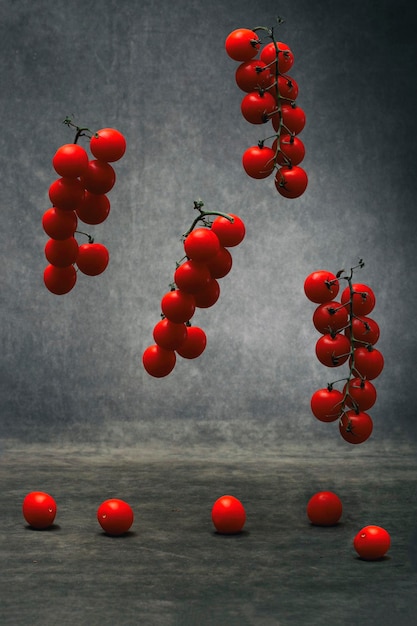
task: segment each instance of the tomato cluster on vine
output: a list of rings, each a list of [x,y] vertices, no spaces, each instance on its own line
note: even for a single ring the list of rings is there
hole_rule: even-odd
[[[44,214],[42,218],[43,229],[49,237],[44,249],[46,258],[49,264],[44,271],[44,282],[47,289],[57,295],[67,294],[75,285],[77,278],[77,269],[86,275],[93,276],[101,274],[107,267],[109,260],[109,250],[102,243],[95,243],[93,237],[77,229],[79,220],[90,225],[96,225],[106,221],[110,211],[110,202],[107,195],[115,184],[116,176],[112,163],[120,159],[126,151],[126,139],[118,130],[111,128],[104,128],[89,136],[89,145],[93,158],[90,157],[86,149],[77,143],[79,137],[87,134],[88,129],[76,127],[77,132],[73,143],[65,144],[58,148],[52,160],[53,169],[60,177],[49,186],[49,198],[52,205]],[[88,236],[88,242],[79,244],[75,236],[76,232]],[[63,122],[70,126],[75,126],[68,118]]]
[[[235,71],[235,79],[238,86],[245,94],[241,102],[241,113],[250,124],[264,124],[271,122],[275,134],[265,139],[259,140],[257,145],[252,146],[245,151],[242,157],[243,168],[248,175],[256,179],[268,178],[275,170],[275,185],[279,194],[287,198],[297,198],[305,192],[308,184],[308,178],[305,171],[299,164],[303,161],[305,154],[305,146],[298,136],[305,126],[306,118],[304,111],[296,102],[299,90],[297,83],[288,73],[294,62],[294,55],[287,44],[275,40],[274,31],[263,26],[252,29],[240,28],[233,31],[226,37],[225,48],[230,58],[241,63]],[[262,43],[258,36],[257,31],[267,31],[268,43]],[[265,145],[268,138],[273,141],[270,146]]]
[[[304,288],[307,298],[318,305],[313,315],[313,324],[321,336],[316,343],[316,356],[323,365],[332,368],[348,363],[349,369],[348,376],[330,383],[324,388],[317,390],[311,398],[311,411],[318,420],[325,422],[339,421],[340,435],[351,444],[361,443],[368,439],[373,429],[373,420],[367,412],[376,403],[377,393],[372,381],[380,375],[384,366],[383,354],[375,347],[380,335],[379,327],[376,321],[369,317],[375,306],[375,294],[367,284],[352,282],[353,271],[364,266],[362,261],[346,275],[343,269],[336,274],[323,270],[314,271],[305,279]],[[346,280],[349,284],[341,293],[340,301],[335,300],[339,292],[341,280]],[[344,383],[342,391],[334,387],[337,382]]]
[[[209,308],[216,303],[220,295],[219,280],[228,274],[232,267],[232,256],[229,249],[241,243],[246,233],[244,223],[237,215],[203,211],[201,202],[195,202],[195,208],[199,210],[199,215],[183,238],[184,256],[181,262],[177,263],[170,289],[161,299],[161,320],[154,326],[153,335],[155,343],[145,349],[142,359],[145,370],[152,376],[159,378],[167,376],[174,368],[178,355],[186,359],[194,359],[201,355],[205,349],[207,340],[204,330],[197,326],[193,326],[190,321],[197,308]],[[216,216],[212,223],[207,217]],[[195,227],[201,219],[203,225]]]

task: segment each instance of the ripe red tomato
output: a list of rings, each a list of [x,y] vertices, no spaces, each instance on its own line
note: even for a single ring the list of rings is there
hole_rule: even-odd
[[[44,492],[39,491],[35,491],[27,494],[23,501],[22,508],[23,515],[27,523],[35,529],[44,529],[48,528],[53,524],[57,510],[57,506],[53,497]]]
[[[50,207],[44,214],[42,218],[42,223],[44,230],[49,237],[59,240],[63,240],[73,236],[75,231],[76,231],[78,222],[77,215],[74,211],[64,211],[55,207]]]
[[[305,113],[299,106],[294,103],[286,103],[281,105],[280,112],[272,117],[272,124],[274,129],[278,132],[282,120],[282,125],[287,133],[293,133],[297,135],[304,129],[306,122],[306,118]]]
[[[241,103],[241,112],[246,121],[253,124],[263,124],[269,121],[270,117],[277,112],[277,104],[275,99],[269,92],[255,91],[245,95]]]
[[[97,243],[86,243],[79,246],[77,260],[76,262],[79,270],[83,273],[90,276],[95,276],[101,274],[106,268],[109,262],[109,253],[107,249],[103,244]]]
[[[350,321],[352,322],[353,336],[356,341],[353,342],[355,347],[359,347],[360,345],[365,343],[373,346],[378,341],[380,334],[379,325],[372,319],[365,316],[356,316]],[[346,336],[350,339],[351,337],[351,332],[349,327],[345,331]]]
[[[196,261],[206,262],[215,256],[218,252],[220,248],[220,243],[216,234],[211,228],[199,227],[190,232],[184,241],[184,249],[187,257]]]
[[[244,223],[237,215],[229,213],[229,217],[233,218],[233,222],[222,216],[217,216],[213,222],[211,229],[217,236],[220,242],[220,245],[227,248],[239,245],[244,238],[246,231]]]
[[[346,405],[353,408],[357,408],[361,411],[366,411],[372,407],[376,403],[377,393],[375,387],[370,381],[356,377],[351,379],[344,387],[343,393],[348,392],[346,399]]]
[[[349,317],[347,310],[338,302],[333,301],[318,305],[313,315],[313,323],[318,332],[325,334],[333,331],[337,332],[343,329],[348,325]]]
[[[123,134],[117,130],[112,128],[104,128],[97,131],[90,140],[90,149],[92,154],[99,160],[107,162],[113,162],[119,160],[124,155],[126,148],[126,140]]]
[[[145,349],[142,358],[143,365],[146,371],[153,377],[160,378],[167,376],[174,369],[176,362],[176,353],[172,350],[167,350],[155,344]]]
[[[68,293],[73,288],[76,283],[77,277],[77,273],[73,265],[62,268],[49,264],[44,271],[44,282],[47,289],[56,295],[62,295]]]
[[[277,49],[278,51],[278,69],[280,74],[286,74],[291,68],[294,62],[294,55],[288,46],[285,43],[277,41],[275,46],[274,41],[265,45],[260,54],[260,59],[268,65],[275,62],[277,57]],[[274,66],[272,66],[272,71],[274,71]]]
[[[219,252],[207,262],[207,266],[209,270],[211,277],[218,279],[223,277],[227,275],[230,271],[232,267],[233,261],[232,256],[228,249],[222,246],[220,246]]]
[[[313,495],[310,499],[307,505],[307,515],[312,524],[322,526],[332,526],[338,523],[342,514],[343,507],[340,498],[334,493],[330,491],[321,491]]]
[[[108,217],[110,210],[110,202],[108,198],[105,194],[95,194],[85,191],[84,197],[80,205],[77,207],[76,212],[79,218],[86,224],[95,225],[102,223]]]
[[[323,422],[332,422],[337,420],[340,416],[343,405],[344,394],[343,394],[338,390],[334,388],[330,389],[328,388],[324,388],[316,391],[311,398],[311,408],[312,412],[317,419]]]
[[[341,365],[347,361],[350,354],[350,343],[345,335],[338,333],[334,337],[329,334],[325,334],[319,338],[316,344],[316,356],[320,362],[328,367],[336,367]]]
[[[278,170],[275,176],[275,185],[277,190],[282,196],[293,199],[301,196],[306,190],[308,183],[308,178],[304,169],[298,166],[281,166]]]
[[[299,89],[298,90],[298,85],[294,79],[287,75],[280,75],[278,78],[278,89],[280,97],[284,99],[293,101],[297,98]]]
[[[354,365],[353,370],[362,378],[372,380],[378,377],[381,373],[384,367],[384,359],[382,353],[372,346],[367,347],[359,347],[354,349]]]
[[[44,249],[47,260],[54,266],[63,268],[74,264],[77,260],[79,247],[76,239],[72,236],[63,240],[49,239],[46,244]]]
[[[227,37],[225,41],[225,49],[229,57],[236,61],[247,61],[256,56],[260,46],[259,38],[255,32],[246,28],[240,28],[231,32]]]
[[[194,296],[178,289],[170,291],[164,295],[161,301],[161,308],[162,312],[166,318],[175,323],[184,323],[190,320],[194,314],[196,306]]]
[[[240,64],[235,73],[235,79],[238,86],[241,90],[248,93],[267,87],[274,79],[270,69],[265,63],[259,60],[249,60]]]
[[[111,165],[105,161],[97,160],[90,160],[87,170],[80,178],[81,182],[86,190],[92,193],[100,195],[108,193],[113,187],[115,183],[116,177],[115,171]]]
[[[206,264],[201,262],[190,259],[179,265],[174,274],[174,281],[178,288],[185,292],[193,294],[206,287],[207,287],[211,279],[211,274]]]
[[[164,318],[155,325],[153,332],[153,336],[155,343],[166,350],[175,350],[180,347],[187,337],[187,326],[183,323],[177,324],[172,322],[165,318]]]
[[[196,358],[202,354],[205,349],[207,341],[206,335],[204,331],[200,328],[195,326],[187,326],[187,336],[185,340],[175,351],[183,358],[192,359]]]
[[[84,187],[78,178],[60,178],[52,183],[49,188],[49,198],[53,206],[57,207],[63,210],[76,210],[80,204],[84,196]]]
[[[374,560],[381,559],[386,553],[390,547],[391,543],[390,534],[382,527],[374,525],[368,525],[361,529],[354,538],[353,543],[355,549],[359,556],[360,557],[365,560]]]
[[[334,274],[325,270],[318,270],[313,272],[305,279],[304,286],[305,294],[310,301],[323,304],[331,300],[336,297],[339,291],[339,282]]]
[[[362,411],[357,412],[354,410],[349,410],[342,415],[339,424],[340,435],[348,442],[352,444],[360,444],[367,440],[371,435],[373,428],[373,423],[371,417],[366,413]]]
[[[305,147],[302,141],[298,137],[287,134],[281,134],[279,142],[279,150],[275,161],[280,165],[290,165],[295,166],[302,162],[305,156]],[[273,152],[277,154],[278,139],[275,139],[272,145]]]
[[[58,148],[52,160],[53,167],[58,174],[63,177],[76,178],[82,175],[87,170],[89,159],[87,152],[82,146],[73,143],[71,144],[66,144]]]
[[[352,310],[355,315],[368,315],[374,308],[376,300],[374,292],[365,284],[353,284],[352,287],[354,294],[352,300]],[[348,286],[342,293],[341,300],[342,304],[345,304],[348,309],[351,296],[350,290]]]
[[[224,495],[216,500],[212,508],[211,515],[213,523],[218,533],[225,534],[236,534],[242,531],[246,520],[246,513],[243,504],[235,497],[231,495]]]
[[[134,519],[134,514],[130,505],[123,500],[114,498],[105,501],[101,503],[97,511],[97,518],[100,525],[107,534],[114,536],[118,536],[127,533],[132,526]]]
[[[220,288],[219,284],[215,278],[211,278],[208,284],[202,289],[194,293],[195,303],[196,307],[201,308],[208,308],[214,305],[217,301],[220,295]]]
[[[258,147],[260,146],[252,146],[245,151],[242,157],[242,163],[246,173],[250,176],[256,179],[262,179],[268,177],[273,172],[275,165],[275,152],[273,149],[266,146]]]

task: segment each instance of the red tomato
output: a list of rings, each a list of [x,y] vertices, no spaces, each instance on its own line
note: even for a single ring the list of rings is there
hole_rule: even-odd
[[[242,157],[242,163],[246,173],[250,176],[256,179],[262,179],[268,177],[273,172],[275,165],[275,152],[273,149],[266,146],[258,147],[260,146],[252,146],[245,151]]]
[[[80,205],[85,193],[84,187],[78,178],[60,178],[52,183],[49,188],[49,198],[53,206],[57,207],[63,210],[75,210]]]
[[[168,319],[164,318],[155,325],[153,332],[153,336],[155,343],[166,350],[174,350],[180,347],[187,337],[187,326],[183,323],[177,324],[169,321]]]
[[[161,301],[161,306],[162,312],[166,318],[175,323],[183,323],[189,321],[194,314],[196,306],[194,296],[178,289],[170,291],[164,295]]]
[[[79,248],[77,240],[72,236],[63,240],[49,239],[44,247],[46,259],[54,266],[63,268],[74,264],[77,260]]]
[[[124,155],[126,148],[126,140],[122,133],[115,129],[111,128],[104,128],[96,132],[90,140],[90,149],[92,154],[99,160],[107,162],[113,162],[119,160]]]
[[[339,417],[342,409],[344,396],[339,390],[335,389],[324,388],[316,391],[311,398],[311,409],[315,417],[322,422],[331,422],[336,421]]]
[[[359,375],[359,377],[369,379],[367,380],[372,380],[378,377],[381,373],[384,367],[384,359],[382,353],[374,347],[371,346],[367,347],[359,347],[354,349],[354,364],[353,371]]]
[[[212,508],[211,515],[213,523],[218,533],[225,534],[235,534],[241,532],[244,526],[246,519],[246,512],[241,502],[236,497],[229,495],[224,495],[216,500]]]
[[[230,221],[228,218],[221,216],[217,216],[213,222],[211,229],[217,236],[220,242],[220,245],[227,248],[239,245],[245,236],[245,226],[243,221],[236,215],[230,213],[229,216],[234,221]]]
[[[66,211],[59,209],[56,207],[50,207],[44,214],[42,220],[43,228],[47,235],[53,239],[62,240],[66,239],[74,235],[75,230],[76,231],[78,222],[77,215],[74,211]]]
[[[274,78],[269,67],[267,67],[265,63],[259,60],[250,60],[240,64],[235,73],[235,79],[238,86],[241,90],[249,93],[250,92],[264,88],[271,84]]]
[[[53,497],[46,493],[38,491],[34,491],[26,495],[23,502],[22,509],[23,515],[27,523],[34,528],[39,529],[45,529],[49,527],[53,524],[57,510],[57,506]]]
[[[355,340],[353,345],[359,347],[360,345],[365,343],[373,346],[378,341],[380,334],[379,325],[372,319],[365,316],[355,316],[351,321],[352,324],[353,336]],[[351,335],[351,331],[348,327],[345,331],[346,336],[350,339]]]
[[[57,267],[50,264],[44,269],[44,283],[48,290],[56,295],[62,295],[68,293],[75,286],[77,278],[77,273],[73,265],[62,268]]]
[[[109,254],[107,249],[103,244],[97,243],[86,243],[79,246],[78,256],[76,262],[80,271],[85,274],[91,276],[95,276],[101,274],[106,268],[109,262]]]
[[[293,101],[297,98],[298,94],[298,85],[294,79],[287,75],[280,75],[278,78],[278,89],[280,97],[284,99]]]
[[[114,498],[104,501],[99,507],[97,511],[97,518],[100,525],[107,534],[114,536],[118,536],[124,534],[130,530],[134,520],[134,514],[130,505],[123,500]]]
[[[306,190],[308,183],[308,178],[304,169],[298,166],[281,166],[278,170],[275,176],[275,185],[278,192],[284,197],[293,199],[302,195]]]
[[[278,133],[281,123],[287,133],[293,133],[297,135],[304,129],[306,122],[306,118],[305,113],[299,106],[294,103],[286,103],[281,105],[280,112],[272,117],[272,123],[273,127]]]
[[[178,288],[187,293],[194,294],[200,290],[208,286],[211,278],[210,272],[206,264],[201,262],[190,259],[178,266],[174,274],[174,281]]]
[[[357,408],[361,411],[366,411],[372,407],[376,403],[377,394],[376,390],[372,383],[366,379],[356,378],[352,378],[347,385],[344,386],[344,394],[348,389],[348,394],[346,398],[346,405],[353,408]]]
[[[225,41],[225,49],[229,57],[236,61],[247,61],[255,57],[260,46],[260,42],[258,37],[254,31],[246,28],[240,28],[231,32],[227,37]]]
[[[220,248],[220,242],[215,232],[209,228],[201,227],[195,229],[188,234],[184,241],[184,249],[187,257],[196,261],[205,262],[214,257],[218,252]]]
[[[350,355],[350,343],[345,335],[338,333],[334,337],[329,334],[326,334],[319,338],[316,344],[316,356],[320,362],[328,367],[336,367],[341,365],[347,361]]]
[[[145,370],[153,377],[160,378],[167,376],[174,369],[176,362],[176,353],[172,350],[167,350],[157,345],[152,345],[145,349],[142,359]]]
[[[362,411],[357,412],[354,410],[350,410],[342,414],[339,424],[340,435],[348,442],[352,444],[360,444],[367,440],[371,434],[373,429],[373,423],[371,417],[366,413]]]
[[[336,297],[339,291],[339,282],[334,274],[325,270],[318,270],[313,272],[305,279],[304,286],[305,294],[309,300],[315,303],[325,303]]]
[[[332,301],[319,305],[316,309],[313,315],[313,323],[315,327],[320,333],[325,334],[333,331],[337,332],[343,329],[348,325],[349,317],[348,313],[344,307],[338,302]]]
[[[102,223],[108,217],[110,210],[110,202],[108,198],[105,194],[95,194],[85,191],[84,197],[81,203],[76,209],[76,213],[81,220],[86,224],[95,225]]]
[[[232,256],[227,248],[220,246],[219,252],[207,262],[207,266],[209,270],[211,277],[218,279],[223,277],[227,275],[230,271],[232,267],[233,261]]]
[[[280,74],[285,74],[290,70],[294,62],[294,56],[289,47],[284,42],[275,42],[271,42],[265,45],[260,54],[260,59],[268,65],[269,64],[275,62],[278,55],[278,68]],[[274,71],[274,67],[272,65],[272,71]]]
[[[63,177],[76,178],[83,174],[87,170],[89,159],[87,152],[83,147],[77,144],[65,144],[57,150],[52,160],[53,167],[58,174]]]
[[[212,306],[216,303],[219,298],[220,294],[220,288],[219,284],[217,280],[212,277],[209,282],[203,289],[198,291],[194,293],[195,303],[196,307],[203,308],[208,308]]]
[[[247,94],[243,99],[241,103],[241,112],[246,121],[253,124],[263,124],[269,121],[270,117],[277,112],[277,104],[275,98],[270,93],[259,91],[258,92],[254,91]]]
[[[196,358],[202,354],[205,349],[207,341],[206,335],[202,329],[198,327],[194,326],[187,326],[187,336],[185,340],[175,351],[183,358],[192,359]]]
[[[391,540],[389,533],[382,527],[374,525],[368,525],[361,529],[354,538],[353,543],[355,550],[362,559],[369,560],[376,560],[382,558],[388,550],[390,548]]]
[[[85,173],[80,178],[82,184],[86,190],[92,193],[100,195],[108,193],[114,186],[116,178],[115,172],[113,168],[108,162],[99,160],[91,160]]]
[[[342,514],[343,507],[340,498],[334,493],[330,491],[321,491],[313,495],[310,499],[307,505],[307,514],[312,524],[322,526],[332,526],[338,523]]]
[[[295,166],[302,162],[305,156],[305,147],[302,141],[298,137],[287,134],[281,134],[279,141],[279,150],[275,161],[280,165],[290,165]],[[276,154],[278,145],[278,139],[275,139],[272,145],[272,149]]]
[[[353,292],[352,303],[352,310],[355,315],[368,315],[374,308],[376,300],[374,293],[366,284],[353,284],[352,287]],[[342,293],[341,302],[346,305],[349,310],[349,303],[351,299],[351,293],[348,286]]]

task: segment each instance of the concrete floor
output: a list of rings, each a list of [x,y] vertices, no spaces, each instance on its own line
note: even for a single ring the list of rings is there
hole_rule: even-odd
[[[61,626],[71,625],[212,626],[414,626],[417,622],[417,464],[416,454],[334,455],[323,460],[307,453],[279,455],[274,459],[211,457],[207,460],[161,457],[148,450],[146,456],[123,453],[80,454],[47,448],[47,453],[21,450],[4,451],[0,459],[0,625]],[[238,536],[218,536],[211,523],[210,512],[215,499],[228,492],[240,498],[247,511],[245,530]],[[135,524],[125,537],[109,537],[102,532],[96,520],[97,506],[110,496],[128,500],[135,512]],[[26,492],[43,489],[55,497],[58,505],[56,524],[48,531],[30,530],[22,517],[21,504]],[[342,500],[345,509],[339,525],[329,528],[311,526],[304,511],[311,494],[323,489],[334,490]],[[391,533],[392,545],[385,559],[374,562],[359,560],[351,544],[356,532],[369,523],[383,526]]]

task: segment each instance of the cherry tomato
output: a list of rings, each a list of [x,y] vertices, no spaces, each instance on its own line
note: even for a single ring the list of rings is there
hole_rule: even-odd
[[[76,178],[83,174],[87,170],[89,159],[87,152],[83,147],[77,144],[65,144],[57,150],[52,160],[53,167],[58,174],[63,177]]]
[[[260,46],[260,42],[258,37],[254,31],[246,28],[240,28],[231,32],[227,37],[225,41],[225,49],[229,57],[236,61],[247,61],[256,56]]]
[[[339,282],[334,274],[326,270],[318,270],[313,272],[305,279],[304,286],[305,294],[310,301],[323,304],[331,300],[336,297],[339,291]]]
[[[316,344],[316,356],[320,362],[328,367],[336,367],[341,365],[347,361],[350,355],[350,343],[345,335],[339,333],[334,336],[326,334],[319,338]]]
[[[376,403],[377,394],[376,389],[370,381],[356,377],[349,380],[349,383],[344,386],[344,394],[347,390],[348,394],[346,398],[346,405],[353,408],[357,408],[361,411],[366,411],[372,407]]]
[[[216,303],[219,298],[220,294],[220,287],[217,279],[211,278],[208,284],[202,289],[194,293],[195,303],[196,307],[201,308],[208,308],[212,306]]]
[[[207,262],[207,266],[209,270],[211,277],[218,279],[223,277],[227,275],[230,271],[232,267],[233,261],[232,256],[227,248],[220,246],[219,252]]]
[[[365,378],[369,380],[372,380],[378,377],[381,373],[384,367],[384,359],[382,353],[372,346],[367,347],[359,347],[354,349],[354,370],[361,378]]]
[[[344,394],[342,394],[339,390],[335,389],[324,388],[316,391],[311,398],[311,409],[315,417],[322,422],[332,422],[337,420],[340,416],[343,405]]]
[[[246,520],[246,513],[243,505],[237,498],[231,495],[224,495],[216,500],[212,508],[211,515],[213,523],[218,533],[225,534],[236,534],[242,531]]]
[[[109,253],[107,249],[103,244],[97,243],[86,243],[80,245],[79,248],[78,255],[76,263],[80,271],[85,274],[91,276],[95,276],[101,274],[106,268],[109,262]]]
[[[352,444],[360,444],[367,440],[371,435],[373,428],[373,423],[371,417],[366,413],[362,411],[357,412],[354,410],[349,410],[342,415],[339,424],[340,435],[348,442]]]
[[[115,171],[111,165],[105,161],[95,159],[90,161],[87,170],[80,178],[81,182],[86,190],[92,193],[100,195],[108,193],[113,187],[115,183],[116,177]]]
[[[343,329],[348,325],[349,317],[348,313],[344,307],[338,302],[332,301],[319,305],[316,309],[313,315],[313,323],[315,327],[320,333],[325,334],[334,331],[339,331]]]
[[[112,128],[104,128],[97,131],[90,140],[90,149],[92,154],[99,160],[107,162],[113,162],[119,160],[124,155],[126,148],[126,140],[123,134],[117,130]]]
[[[294,79],[287,75],[280,75],[278,78],[278,89],[280,97],[284,99],[293,101],[297,98],[298,94],[298,85]]]
[[[194,314],[196,306],[194,296],[178,289],[170,291],[164,295],[161,301],[161,308],[162,312],[166,318],[175,323],[183,323],[189,321]]]
[[[338,523],[342,514],[343,507],[340,498],[334,493],[330,491],[321,491],[313,495],[310,499],[307,505],[307,515],[312,524],[322,526],[332,526]]]
[[[274,80],[274,76],[272,75],[269,67],[267,67],[265,63],[259,60],[249,60],[240,64],[235,73],[235,79],[238,86],[241,90],[249,93],[256,90],[267,87]]]
[[[268,177],[273,172],[275,164],[275,152],[273,149],[266,146],[258,147],[260,146],[252,146],[245,151],[242,157],[242,163],[246,173],[253,178],[258,179],[262,179]]]
[[[382,527],[374,525],[368,525],[361,529],[354,538],[353,543],[355,550],[362,559],[367,560],[374,560],[381,559],[386,553],[390,547],[391,541],[390,534]]]
[[[153,332],[153,337],[157,345],[167,350],[174,350],[180,347],[187,337],[187,328],[184,323],[178,324],[172,322],[165,318],[164,318],[155,325]]]
[[[305,156],[305,147],[302,141],[298,137],[287,134],[281,134],[279,141],[279,150],[275,161],[280,165],[290,165],[295,166],[302,162]],[[276,154],[278,145],[278,139],[275,139],[272,145],[272,149]]]
[[[304,169],[299,166],[281,166],[278,170],[275,176],[275,185],[278,192],[284,197],[293,199],[302,195],[306,190],[308,183],[308,178]]]
[[[72,236],[64,240],[49,239],[44,247],[46,259],[54,266],[63,268],[74,264],[77,260],[79,247],[76,239]]]
[[[53,524],[57,510],[57,506],[53,497],[44,492],[39,491],[35,491],[27,494],[23,501],[22,510],[24,518],[29,525],[36,529],[44,529],[48,528]]]
[[[130,505],[123,500],[114,498],[115,499],[109,499],[101,503],[97,511],[97,519],[100,525],[107,534],[114,536],[119,536],[128,532],[132,525],[134,520],[134,514]]]
[[[57,207],[63,210],[76,210],[81,203],[82,199],[83,199],[85,190],[83,185],[78,178],[60,178],[52,183],[49,188],[49,198],[53,206]]]
[[[145,350],[142,357],[143,365],[146,371],[153,377],[160,378],[167,376],[174,369],[176,362],[176,353],[172,350],[167,350],[155,344],[148,347]]]
[[[77,215],[74,211],[66,211],[59,209],[56,207],[50,207],[44,214],[42,218],[42,225],[47,235],[53,239],[62,240],[66,239],[74,235],[75,230],[76,231],[78,222]]]
[[[260,59],[268,65],[276,61],[277,55],[278,53],[278,69],[280,74],[285,74],[290,70],[294,62],[294,55],[288,46],[285,43],[277,41],[275,46],[274,41],[265,45],[260,54]],[[272,71],[274,71],[274,67],[272,67]]]
[[[352,303],[352,310],[355,315],[368,315],[374,308],[376,300],[374,293],[366,284],[353,284],[352,287],[353,292]],[[349,308],[349,304],[351,297],[351,293],[348,286],[342,293],[341,300],[342,304],[345,304]]]
[[[184,249],[187,256],[188,257],[196,261],[206,262],[217,254],[220,248],[220,242],[215,232],[209,228],[201,227],[195,229],[188,234],[184,241]]]
[[[217,216],[213,222],[211,229],[217,236],[220,242],[220,245],[227,248],[239,245],[244,238],[246,232],[244,222],[236,215],[230,213],[229,215],[234,221],[230,221],[228,218],[221,216]]]
[[[209,284],[211,277],[210,272],[206,264],[191,259],[179,265],[174,274],[174,281],[178,288],[185,292],[193,294],[201,289],[203,289]]]
[[[299,106],[294,103],[286,103],[281,105],[280,112],[272,116],[272,124],[277,133],[281,125],[281,123],[287,133],[293,133],[297,135],[304,129],[306,122],[306,117],[304,112]]]
[[[351,320],[353,332],[353,336],[356,341],[353,342],[355,347],[359,347],[360,345],[365,343],[373,346],[378,341],[380,334],[379,325],[372,319],[365,316],[356,316]],[[350,339],[351,337],[351,331],[349,327],[345,331],[346,336]]]
[[[194,326],[187,326],[187,336],[185,340],[175,351],[183,358],[192,359],[196,358],[202,354],[205,349],[207,341],[206,335],[202,329],[198,327]]]
[[[105,194],[94,194],[86,190],[85,192],[84,198],[76,210],[77,215],[85,224],[96,225],[102,223],[108,217],[110,210],[110,202],[108,198]]]
[[[269,121],[270,117],[277,112],[277,104],[275,98],[270,93],[259,91],[258,92],[254,91],[245,95],[241,103],[241,112],[246,121],[253,124],[263,124]]]
[[[75,286],[77,278],[77,273],[73,265],[62,268],[49,264],[44,271],[44,283],[48,290],[56,295],[62,295],[68,293]]]

